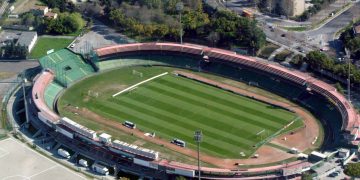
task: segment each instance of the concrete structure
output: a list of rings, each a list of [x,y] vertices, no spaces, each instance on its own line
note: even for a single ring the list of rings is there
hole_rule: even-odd
[[[34,31],[30,31],[28,32],[22,32],[18,39],[17,44],[27,47],[28,52],[30,53],[34,46],[38,38],[37,33]]]
[[[111,138],[112,136],[108,134],[104,133],[102,133],[101,135],[100,133],[99,139],[101,142],[106,143],[110,143],[111,142]]]
[[[296,16],[300,15],[306,10],[305,7],[305,0],[282,0],[282,6],[288,17],[289,16]]]
[[[277,6],[279,6],[283,9],[285,14],[288,16],[296,16],[300,15],[306,10],[305,5],[305,0],[267,0],[267,4],[268,6],[271,11],[272,12],[276,14],[278,12],[273,12],[275,11]]]
[[[326,155],[316,151],[312,151],[308,158],[310,162],[317,162],[323,160],[327,157]]]
[[[346,158],[350,156],[350,150],[342,148],[340,149],[339,149],[338,153],[338,157],[341,158]]]

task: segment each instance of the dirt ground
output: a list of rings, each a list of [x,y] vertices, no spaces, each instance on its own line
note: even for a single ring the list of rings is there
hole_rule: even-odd
[[[278,145],[289,148],[295,147],[302,151],[314,147],[311,143],[319,133],[319,126],[313,116],[299,106],[283,102],[279,102],[264,96],[259,95],[239,88],[231,87],[234,92],[240,93],[246,96],[252,97],[256,99],[288,109],[294,112],[304,120],[306,126],[295,132],[285,134],[274,139],[271,142]],[[234,163],[250,165],[256,165],[277,162],[296,156],[270,146],[264,145],[255,152],[260,156],[258,158],[240,159],[224,159],[211,156],[204,154],[201,155],[201,161],[218,166],[222,168],[237,168]],[[196,158],[197,156],[197,151],[186,148],[184,148],[174,145],[163,139],[147,137],[142,132],[137,129],[131,129],[127,128],[120,123],[110,119],[105,118],[85,108],[76,109],[69,106],[65,108],[73,113],[77,113],[81,116],[102,124],[116,128],[127,133],[132,134],[144,140],[150,141],[157,144],[162,145],[170,149],[187,155]],[[194,77],[199,75],[190,74]],[[285,136],[287,140],[282,140]]]

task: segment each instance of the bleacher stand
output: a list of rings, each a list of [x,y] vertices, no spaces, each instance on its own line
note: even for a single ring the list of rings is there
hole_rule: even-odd
[[[39,60],[40,63],[43,68],[47,68],[53,70],[55,73],[56,77],[56,81],[60,84],[66,87],[76,81],[80,80],[80,79],[93,73],[95,71],[94,70],[91,65],[88,64],[84,62],[82,58],[78,55],[66,49],[62,49],[62,50],[57,51],[41,58]]]

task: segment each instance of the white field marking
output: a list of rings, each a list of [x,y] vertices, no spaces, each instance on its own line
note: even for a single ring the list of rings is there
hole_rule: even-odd
[[[28,177],[30,179],[35,176],[39,175],[48,171],[57,167],[59,166],[57,164],[53,166],[44,170],[34,174]]]
[[[30,180],[28,177],[20,175],[11,175],[13,176],[8,176],[1,179],[1,180],[5,180],[14,178],[19,177],[23,179],[24,180]]]
[[[160,74],[145,80],[140,82],[125,89],[111,96],[114,97],[129,90],[142,84],[152,80],[168,74],[168,72],[167,72]]]
[[[87,179],[85,178],[74,171],[71,170],[73,169],[70,169],[67,167],[59,163],[58,163],[54,160],[53,160],[46,156],[42,154],[41,154],[25,145],[26,144],[23,144],[12,138],[8,138],[11,140],[14,142],[15,142],[21,146],[26,148],[26,149],[31,151],[40,156],[41,157],[43,157],[50,162],[57,164],[57,166],[58,166],[66,170],[79,177],[83,179]]]

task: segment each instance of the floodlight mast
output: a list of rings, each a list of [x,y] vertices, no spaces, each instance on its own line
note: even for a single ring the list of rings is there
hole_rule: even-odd
[[[180,29],[180,43],[183,44],[182,35],[183,37],[183,30],[181,18],[182,18],[182,11],[184,7],[184,6],[182,2],[178,2],[176,5],[176,9],[179,13]]]
[[[200,166],[200,144],[202,140],[202,131],[200,130],[196,130],[194,134],[194,139],[197,144],[197,148],[198,164],[198,178],[199,180],[201,179]]]

